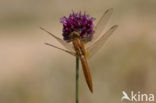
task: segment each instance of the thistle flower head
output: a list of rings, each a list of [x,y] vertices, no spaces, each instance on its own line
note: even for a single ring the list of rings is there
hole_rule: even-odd
[[[63,39],[68,42],[72,41],[74,39],[69,36],[73,33],[71,32],[77,32],[79,33],[79,37],[82,41],[87,42],[91,40],[92,40],[92,39],[94,32],[94,27],[93,20],[94,22],[95,18],[91,17],[88,15],[84,13],[83,15],[81,12],[77,13],[74,13],[74,12],[70,14],[68,18],[66,17],[65,16],[60,19],[60,21],[63,25],[62,36],[63,34]]]

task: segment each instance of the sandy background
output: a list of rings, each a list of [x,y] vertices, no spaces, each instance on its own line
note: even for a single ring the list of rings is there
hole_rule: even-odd
[[[97,19],[95,24],[107,8],[114,8],[114,12],[109,23],[106,28],[106,30],[112,25],[117,24],[120,26],[113,35],[106,43],[103,47],[89,62],[93,78],[94,90],[93,96],[89,91],[85,82],[85,80],[81,69],[80,74],[80,103],[121,103],[122,91],[124,90],[129,93],[132,91],[144,93],[156,93],[156,84],[155,80],[156,76],[156,1],[154,0],[95,0],[43,0],[0,0],[0,103],[75,103],[75,88],[74,90],[75,82],[75,58],[63,52],[47,46],[42,43],[49,42],[60,47],[64,47],[55,40],[55,39],[39,29],[40,26],[44,27],[56,35],[62,38],[61,34],[62,26],[59,21],[62,16],[67,16],[72,10],[77,11],[84,11]],[[129,103],[126,100],[125,103]]]

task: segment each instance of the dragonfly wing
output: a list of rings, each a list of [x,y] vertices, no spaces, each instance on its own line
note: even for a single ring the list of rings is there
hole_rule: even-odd
[[[72,44],[68,43],[61,39],[58,39],[59,42],[67,49],[71,51],[73,51],[73,49],[72,46],[73,48]]]
[[[65,52],[74,56],[76,56],[76,54],[74,52],[63,49],[54,45],[47,43],[44,44],[52,47],[53,47],[57,49]]]
[[[96,40],[96,38],[100,37],[99,36],[103,31],[106,25],[109,20],[110,16],[111,17],[113,11],[112,7],[111,9],[107,9],[98,22],[95,27],[95,33],[93,38],[92,41],[86,44],[87,45],[89,46],[90,45]]]
[[[40,29],[46,32],[56,39],[57,40],[67,49],[71,51],[73,51],[72,46],[72,44],[68,43],[61,39],[56,36],[45,29],[41,27],[40,28]]]
[[[118,26],[119,25],[115,25],[113,26],[105,33],[103,33],[105,34],[101,36],[98,40],[94,42],[95,43],[90,46],[91,47],[86,48],[89,52],[89,54],[88,59],[94,55],[102,46],[105,42],[117,28]]]

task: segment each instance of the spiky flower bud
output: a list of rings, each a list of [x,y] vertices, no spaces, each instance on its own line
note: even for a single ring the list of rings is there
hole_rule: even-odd
[[[82,41],[86,42],[91,41],[94,33],[94,27],[93,20],[94,22],[95,18],[91,17],[88,15],[84,13],[83,15],[81,12],[77,13],[72,12],[74,13],[70,14],[68,18],[66,17],[62,17],[60,20],[60,21],[63,25],[63,31],[62,36],[63,34],[63,39],[68,42],[71,42],[73,38],[70,37],[72,36],[70,36],[73,31],[74,33],[74,31],[79,33],[79,37]]]

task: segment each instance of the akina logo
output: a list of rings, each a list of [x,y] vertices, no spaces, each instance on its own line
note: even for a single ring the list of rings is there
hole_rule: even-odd
[[[123,97],[122,95],[121,101],[128,100],[128,101],[137,102],[153,102],[155,98],[154,95],[155,94],[148,94],[142,93],[139,91],[136,93],[133,92],[135,91],[131,91],[129,95],[124,91],[122,91]]]

